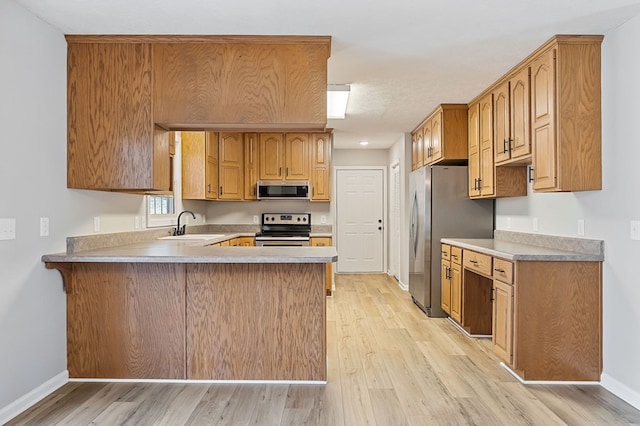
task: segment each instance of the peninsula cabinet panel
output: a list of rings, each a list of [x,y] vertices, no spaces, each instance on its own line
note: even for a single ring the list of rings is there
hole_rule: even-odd
[[[557,36],[548,43],[532,58],[531,67],[533,171],[533,190],[538,191],[569,191],[600,190],[602,186],[601,145],[601,48],[602,36]]]
[[[259,162],[258,158],[259,154],[259,139],[257,133],[244,133],[244,200],[257,200],[257,184],[259,177]]]
[[[311,170],[311,201],[330,201],[331,197],[331,166],[332,140],[331,133],[313,133],[311,136],[312,161]]]
[[[67,157],[67,184],[69,188],[139,192],[144,191],[168,191],[171,185],[169,143],[169,132],[154,126],[152,114],[152,64],[151,45],[147,43],[111,43],[105,42],[91,43],[83,42],[81,36],[67,36],[67,130],[68,134]]]
[[[330,37],[191,37],[175,37],[174,42],[158,42],[153,44],[154,114],[155,122],[170,128],[225,128],[241,126],[246,129],[255,128],[279,128],[324,130],[326,123],[327,62],[330,49]]]
[[[326,380],[325,279],[325,264],[187,264],[187,327],[190,331],[186,337],[187,357],[187,379],[197,379],[234,380],[240,378],[248,380]]]
[[[174,264],[74,263],[71,281],[66,281],[67,299],[67,349],[69,376],[73,378],[144,379],[185,379],[185,369],[185,266]]]

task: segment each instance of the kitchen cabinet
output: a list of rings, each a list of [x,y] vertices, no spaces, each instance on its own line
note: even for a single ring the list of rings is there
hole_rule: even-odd
[[[257,184],[259,176],[259,161],[258,157],[259,153],[259,141],[257,133],[244,133],[244,200],[257,200]]]
[[[305,133],[260,133],[260,180],[309,180],[310,147],[309,140],[309,134]]]
[[[450,317],[459,323],[463,322],[462,321],[462,278],[461,271],[462,253],[460,249],[456,247],[451,247],[452,254],[451,255],[451,266],[449,272],[451,291],[450,300],[451,298],[450,311]]]
[[[494,258],[493,275],[493,292],[492,296],[493,308],[492,341],[493,351],[505,361],[508,365],[512,365],[513,357],[513,287],[512,283],[513,277],[513,263],[500,259]]]
[[[218,199],[218,133],[214,132],[182,132],[182,199],[188,199],[201,200]]]
[[[331,166],[332,144],[332,137],[331,133],[311,133],[312,162],[311,167],[311,193],[310,197],[311,201],[330,201],[331,197]]]
[[[451,267],[450,252],[450,246],[442,243],[441,274],[441,306],[444,312],[448,315],[450,315],[451,309],[451,278],[449,272]]]
[[[68,46],[67,55],[67,184],[68,188],[136,192],[169,191],[172,179],[170,153],[169,131],[154,124],[152,113],[152,48],[149,43],[126,41],[110,36],[80,36],[66,35]]]
[[[531,60],[532,124],[533,154],[532,162],[533,174],[533,190],[542,192],[598,190],[602,189],[601,143],[601,48],[602,36],[557,36],[539,50]]]
[[[156,123],[168,128],[222,130],[243,128],[282,129],[305,129],[324,130],[326,123],[327,61],[330,54],[330,37],[296,36],[172,36],[145,37],[153,41],[153,103],[153,115]]]
[[[530,123],[530,69],[527,65],[494,90],[494,111],[495,135],[494,139],[495,149],[495,165],[521,163],[528,164],[531,160]]]
[[[468,108],[466,104],[441,104],[418,125],[412,132],[412,167],[417,168],[432,164],[440,163],[445,164],[450,163],[454,164],[466,161],[468,157],[467,130],[468,123],[467,114]]]
[[[469,125],[468,139],[469,161],[469,198],[493,198],[526,195],[526,167],[504,166],[496,167],[494,159],[494,93],[489,93],[469,105]]]
[[[218,145],[219,159],[218,166],[219,190],[218,199],[223,200],[242,200],[244,196],[244,182],[243,178],[244,168],[244,141],[243,134],[238,132],[220,132]]]
[[[332,263],[326,263],[325,283],[326,295],[331,295],[332,293],[333,276],[332,269]],[[310,237],[310,246],[332,246],[332,237]]]
[[[462,308],[460,325],[471,335],[491,335],[493,351],[523,380],[576,381],[598,381],[602,370],[602,261],[548,260],[529,255],[530,260],[508,260],[498,256],[481,253],[464,247],[463,258],[461,304]],[[453,319],[454,292],[452,283],[451,318]],[[462,249],[451,244],[451,251]]]

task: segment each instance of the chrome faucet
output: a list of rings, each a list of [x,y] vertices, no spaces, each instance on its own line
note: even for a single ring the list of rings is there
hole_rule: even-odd
[[[177,220],[177,225],[174,231],[173,235],[184,235],[186,230],[186,224],[181,226],[180,227],[180,222],[182,214],[186,213],[190,213],[192,215],[193,219],[197,219],[196,218],[195,214],[191,211],[183,211],[179,213]]]

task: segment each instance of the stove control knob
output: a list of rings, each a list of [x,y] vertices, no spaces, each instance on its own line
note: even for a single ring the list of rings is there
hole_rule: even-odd
[[[307,218],[305,217],[304,216],[302,220],[305,222],[307,221]]]
[[[275,221],[275,217],[271,217],[271,220],[274,221]]]
[[[300,222],[301,220],[300,216],[299,218],[298,216],[297,221]]]

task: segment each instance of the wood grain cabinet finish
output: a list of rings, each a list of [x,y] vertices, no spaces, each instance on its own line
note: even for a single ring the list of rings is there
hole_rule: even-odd
[[[113,42],[97,37],[88,40],[80,36],[66,36],[68,45],[67,58],[67,130],[68,134],[67,153],[67,186],[70,188],[135,192],[146,191],[168,191],[171,187],[169,132],[154,125],[152,113],[152,45],[144,42]]]
[[[205,200],[213,200],[218,199],[219,194],[218,175],[218,133],[214,132],[182,132],[181,136],[182,154],[182,199]]]
[[[494,90],[494,129],[495,161],[496,165],[522,163],[526,164],[531,161],[530,114],[530,69],[527,65]]]
[[[223,200],[243,200],[245,191],[244,182],[244,138],[242,133],[238,132],[220,132],[218,144],[219,160],[218,166],[219,194],[218,199]]]
[[[260,133],[260,180],[309,180],[310,175],[309,170],[311,160],[310,155],[310,142],[308,133]]]
[[[478,253],[465,249],[463,254],[462,293],[462,327],[471,334],[491,334],[494,350],[516,374],[525,380],[573,381],[599,381],[602,370],[602,262],[548,261],[511,261]],[[452,319],[453,315],[453,287],[452,283]]]
[[[468,159],[467,129],[468,124],[467,113],[468,108],[466,104],[441,104],[418,125],[412,132],[412,168],[417,168],[435,163],[450,164],[459,163]]]
[[[259,177],[259,137],[258,133],[244,133],[244,200],[257,200],[257,184]]]
[[[327,295],[331,295],[332,293],[333,282],[332,263],[326,263],[326,282],[325,280],[326,293]],[[332,237],[310,237],[310,246],[332,246]]]
[[[216,129],[241,128],[276,128],[325,130],[326,122],[327,61],[330,53],[330,37],[260,36],[169,36],[155,38],[153,45],[153,114],[156,122],[168,128]]]
[[[538,191],[569,191],[600,190],[602,186],[601,143],[601,48],[602,36],[558,36],[541,48],[539,52],[531,61],[533,164],[533,190]]]
[[[311,193],[310,197],[311,201],[330,201],[331,197],[331,166],[332,144],[332,137],[331,133],[313,133],[311,136],[312,162],[311,167]]]

